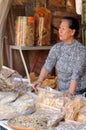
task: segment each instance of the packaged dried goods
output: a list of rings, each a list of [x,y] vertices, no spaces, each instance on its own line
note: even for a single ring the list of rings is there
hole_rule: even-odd
[[[15,44],[19,46],[32,46],[34,43],[34,17],[20,16],[18,16],[15,22]]]
[[[81,97],[77,96],[73,97],[75,98],[69,100],[65,105],[65,120],[77,120],[77,118],[79,111],[83,106],[83,101],[82,103]]]
[[[19,94],[20,95],[24,94],[29,91],[31,92],[32,90],[32,88],[29,83],[27,79],[21,78],[14,78],[12,90],[17,91]]]
[[[77,129],[78,130],[86,130],[86,122],[81,124],[80,124]]]
[[[16,110],[18,113],[23,114],[27,112],[31,113],[34,112],[35,108],[35,105],[36,95],[29,92],[29,93],[24,94],[21,96],[20,96],[13,102],[11,104]]]
[[[17,112],[15,108],[8,104],[0,104],[0,120],[6,119],[10,119],[17,116],[18,113]]]
[[[18,130],[22,129],[27,130],[31,129],[32,130],[32,129],[41,130],[46,130],[51,126],[60,121],[63,117],[61,113],[51,112],[53,111],[38,110],[40,111],[37,111],[33,113],[28,115],[24,115],[14,118],[10,120],[9,120],[8,124],[12,126],[13,125],[16,129],[16,127],[19,128]]]
[[[13,3],[17,5],[21,5],[28,2],[28,0],[13,0]]]
[[[50,6],[59,7],[65,7],[65,0],[57,0],[59,1],[53,0],[49,0],[49,4]]]
[[[35,12],[35,45],[43,46],[50,45],[50,41],[51,29],[51,14],[50,10],[47,9],[43,7],[36,7]]]
[[[55,130],[78,130],[76,125],[72,123],[66,123],[64,122],[62,123],[55,128]]]
[[[80,122],[86,122],[86,106],[82,107],[79,111],[77,118],[77,121]]]
[[[75,13],[76,11],[75,4],[75,0],[66,0],[66,8],[68,12]]]
[[[18,78],[22,77],[18,72],[12,69],[5,66],[2,66],[2,68],[0,72],[0,90],[3,91],[11,91],[12,89],[13,82],[15,77],[19,77]]]
[[[20,116],[10,120],[8,123],[8,125],[12,126],[11,127],[16,129],[17,127],[17,130],[30,130],[28,129],[33,130],[40,130],[38,129],[43,130],[47,130],[47,123],[46,119],[41,116],[37,117],[35,114],[35,117],[32,113],[32,115],[26,115]]]
[[[6,104],[12,102],[18,97],[18,93],[17,92],[13,93],[15,92],[0,92],[0,104]]]
[[[52,88],[57,88],[58,90],[57,81],[57,77],[52,78],[46,79],[45,79],[41,85],[40,87],[45,88],[43,87],[48,86]]]
[[[38,95],[36,102],[36,107],[37,111],[39,109],[43,109],[47,110],[45,109],[52,110],[53,110],[61,112],[63,108],[64,104],[64,100],[60,97],[58,96],[63,94],[59,92],[50,88],[51,89],[43,89],[39,88]]]

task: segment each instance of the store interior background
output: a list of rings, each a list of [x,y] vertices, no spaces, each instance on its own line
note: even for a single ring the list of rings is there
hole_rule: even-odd
[[[78,18],[80,25],[80,30],[78,38],[79,42],[80,40],[84,45],[82,37],[82,15],[76,13],[76,9],[75,0],[40,0],[14,0],[11,6],[8,14],[4,31],[4,35],[5,37],[3,42],[4,42],[3,46],[4,52],[4,65],[10,67],[10,45],[15,45],[15,21],[18,16],[34,16],[35,11],[34,11],[37,6],[43,7],[49,9],[51,12],[51,33],[50,44],[53,45],[58,42],[59,42],[58,33],[59,24],[61,17],[66,16],[73,16],[77,18]],[[27,66],[29,72],[29,74],[32,70],[36,75],[39,75],[41,68],[44,63],[49,51],[50,50],[45,51],[47,50],[40,51],[36,51],[32,50],[34,51],[25,51],[23,52],[24,56]],[[21,59],[20,56],[19,52],[15,50],[13,53],[13,69],[17,70],[24,78],[26,76],[24,67]],[[35,65],[33,69],[33,70],[32,69],[32,65],[33,67],[36,57],[37,59],[36,63]],[[54,70],[53,69],[52,74],[54,74]],[[83,34],[84,36],[84,33]]]

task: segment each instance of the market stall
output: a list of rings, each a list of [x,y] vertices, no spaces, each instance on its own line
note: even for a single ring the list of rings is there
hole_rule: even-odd
[[[7,3],[1,2],[0,4],[2,12],[4,8],[5,8],[1,22],[1,43],[0,45],[2,50],[0,51],[1,53],[0,57],[1,65],[0,63],[1,68],[0,73],[0,129],[3,130],[63,130],[61,129],[70,130],[81,130],[86,129],[86,99],[85,95],[86,93],[77,95],[69,95],[65,96],[65,93],[58,91],[59,89],[58,82],[58,78],[53,70],[36,90],[32,88],[32,84],[38,79],[39,73],[43,64],[44,63],[49,51],[54,44],[59,41],[58,32],[60,18],[64,16],[72,16],[78,19],[80,24],[81,29],[77,38],[80,41],[85,45],[85,16],[84,12],[86,11],[85,9],[86,1],[76,0],[57,0],[59,1],[53,0],[16,0],[12,1],[10,0],[6,0]],[[2,4],[3,5],[7,6],[3,8]],[[2,37],[4,31],[4,38]],[[3,65],[2,63],[3,60]]]

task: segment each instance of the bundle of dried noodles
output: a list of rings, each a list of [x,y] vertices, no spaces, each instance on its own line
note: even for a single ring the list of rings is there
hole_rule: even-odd
[[[47,9],[43,7],[36,7],[35,10],[35,27],[36,31],[35,38],[35,44],[41,46],[50,45],[50,39],[51,25],[51,14],[50,10]]]

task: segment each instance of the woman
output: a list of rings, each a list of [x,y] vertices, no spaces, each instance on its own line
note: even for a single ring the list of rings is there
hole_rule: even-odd
[[[84,93],[82,92],[86,91],[86,49],[81,43],[76,40],[75,39],[75,38],[78,34],[79,28],[79,24],[77,19],[72,17],[63,17],[60,24],[59,31],[59,38],[61,41],[53,46],[50,51],[45,63],[41,70],[38,81],[35,82],[33,86],[34,87],[40,86],[40,85],[46,77],[48,73],[50,73],[54,66],[56,70],[56,72],[58,79],[59,90],[62,91],[66,91],[70,94],[75,94],[76,92],[80,93]]]

